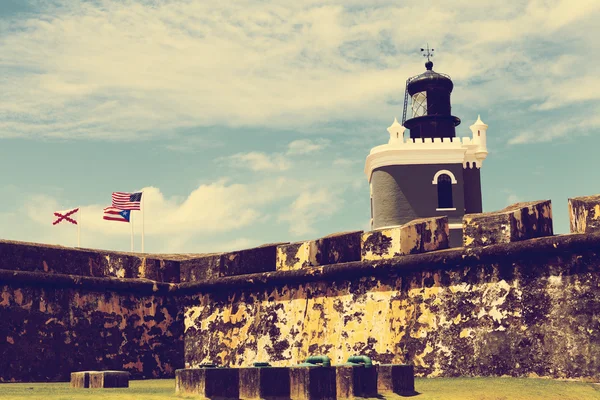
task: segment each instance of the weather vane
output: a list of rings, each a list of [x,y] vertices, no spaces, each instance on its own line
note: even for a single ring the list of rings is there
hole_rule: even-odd
[[[430,50],[427,42],[427,47],[426,49],[422,48],[421,49],[420,48],[421,52],[427,51],[423,56],[428,58],[428,61],[430,61],[430,57],[433,57],[433,53],[434,49],[433,48]]]

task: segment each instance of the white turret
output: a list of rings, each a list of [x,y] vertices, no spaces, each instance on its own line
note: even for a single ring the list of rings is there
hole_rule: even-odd
[[[404,140],[404,135],[405,127],[400,124],[399,123],[395,117],[393,124],[389,127],[387,129],[390,135],[390,140],[389,138],[388,144],[402,144]]]
[[[475,155],[479,165],[481,165],[481,162],[486,158],[488,153],[486,143],[486,134],[488,125],[482,122],[478,114],[478,119],[474,124],[470,126],[473,136],[473,143],[477,143],[477,147],[475,150]]]

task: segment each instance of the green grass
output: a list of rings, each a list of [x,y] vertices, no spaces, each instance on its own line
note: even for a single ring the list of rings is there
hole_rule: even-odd
[[[391,396],[383,396],[387,399],[395,399],[408,398],[416,400],[557,400],[585,400],[600,399],[600,386],[589,383],[560,381],[540,379],[492,378],[438,378],[436,379],[417,379],[415,384],[418,395],[409,397]],[[74,399],[93,400],[135,400],[178,399],[195,398],[191,396],[177,396],[174,392],[174,380],[149,380],[145,381],[131,381],[128,389],[70,389],[68,383],[18,383],[0,384],[0,399],[29,400],[70,400]]]

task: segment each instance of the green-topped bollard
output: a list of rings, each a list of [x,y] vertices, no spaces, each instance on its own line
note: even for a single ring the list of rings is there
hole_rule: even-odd
[[[290,397],[294,400],[315,400],[319,399],[326,400],[336,400],[336,381],[335,368],[331,367],[331,361],[329,357],[325,356],[310,356],[302,363],[298,365],[290,367],[289,371],[290,381]]]
[[[373,366],[372,360],[366,356],[350,356],[345,364],[335,366],[336,374],[336,389],[337,399],[351,399],[357,397],[373,397],[377,395],[377,370]]]
[[[253,367],[243,368],[239,368],[239,377],[240,399],[248,399],[281,400],[290,398],[290,383],[289,368],[285,367],[272,367],[268,362],[254,362]]]

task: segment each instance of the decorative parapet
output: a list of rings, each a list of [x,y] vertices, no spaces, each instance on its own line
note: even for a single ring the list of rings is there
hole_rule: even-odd
[[[475,247],[514,242],[534,238],[553,235],[552,214],[551,200],[538,201],[517,203],[497,212],[474,214],[468,214],[463,217],[463,242],[465,247]]]
[[[361,260],[376,260],[387,259],[403,255],[414,254],[444,249],[449,248],[449,231],[448,218],[445,216],[438,217],[418,219],[397,227],[386,228],[363,233],[361,239]]]
[[[463,167],[474,167],[481,168],[483,160],[478,152],[479,144],[478,140],[467,137],[441,138],[427,138],[415,139],[398,137],[394,139],[390,139],[389,143],[372,148],[370,153],[367,157],[364,171],[370,182],[372,171],[383,166],[392,165],[431,164],[433,163],[454,164],[458,163],[463,164]]]
[[[568,205],[570,221],[570,233],[591,233],[600,231],[600,195],[593,195],[591,196],[587,196],[568,199]]]

